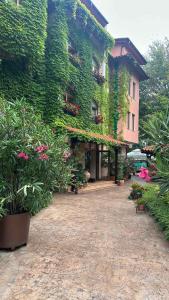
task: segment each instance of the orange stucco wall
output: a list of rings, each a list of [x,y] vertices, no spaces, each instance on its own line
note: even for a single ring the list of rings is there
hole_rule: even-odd
[[[132,143],[138,143],[139,141],[139,81],[137,77],[133,75],[131,75],[130,88],[129,104],[130,120],[130,129],[128,129],[128,116],[124,122],[122,119],[119,121],[118,127],[118,131],[119,137],[122,136],[125,141]],[[134,100],[132,96],[133,94],[133,83],[134,81],[136,85],[135,88],[135,98]],[[136,115],[135,116],[134,129],[133,131],[132,124],[132,114]]]

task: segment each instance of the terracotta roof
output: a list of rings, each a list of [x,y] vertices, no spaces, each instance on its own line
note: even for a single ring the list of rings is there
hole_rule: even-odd
[[[108,22],[101,12],[99,10],[94,4],[91,0],[80,0],[90,11],[95,17],[100,24],[104,27],[108,24]]]
[[[149,154],[153,154],[158,150],[163,151],[167,150],[167,152],[169,148],[169,144],[160,144],[158,145],[152,145],[144,147],[141,151],[143,153]]]
[[[155,150],[155,146],[153,145],[148,146],[144,147],[141,151],[143,153],[149,154],[153,154]]]
[[[78,133],[82,135],[87,135],[90,137],[88,138],[93,138],[100,139],[106,142],[112,143],[113,144],[122,145],[126,145],[128,144],[121,141],[114,139],[110,136],[106,135],[104,135],[96,133],[90,132],[80,129],[67,126],[64,127],[68,130],[68,131]]]
[[[138,63],[134,62],[136,61],[130,56],[132,55],[126,55],[115,57],[114,57],[111,55],[109,56],[112,62],[112,63],[116,63],[116,62],[120,64],[127,64],[128,68],[132,70],[131,71],[138,75],[140,81],[148,80],[149,78],[145,72]]]
[[[129,38],[117,38],[116,40],[115,38],[115,43],[116,47],[118,45],[125,46],[133,55],[140,65],[144,65],[148,63],[147,62],[146,60],[136,47]]]

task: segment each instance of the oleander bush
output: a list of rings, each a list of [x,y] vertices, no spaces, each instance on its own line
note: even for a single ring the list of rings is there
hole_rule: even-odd
[[[1,116],[0,121],[0,200],[0,216],[8,214],[14,214],[26,212],[33,214],[38,212],[49,204],[52,198],[52,192],[62,190],[66,188],[70,182],[71,174],[71,167],[67,161],[68,156],[66,154],[69,150],[65,142],[65,137],[60,135],[56,137],[55,133],[48,126],[43,123],[41,118],[32,107],[26,103],[24,99],[18,100],[14,103],[10,103],[1,98],[0,103],[0,112]]]

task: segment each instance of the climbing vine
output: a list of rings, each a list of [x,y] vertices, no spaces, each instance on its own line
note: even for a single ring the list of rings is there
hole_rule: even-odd
[[[50,62],[47,62],[51,71],[55,70],[56,76],[52,72],[51,80],[55,82],[55,94],[53,98],[53,104],[50,109],[55,114],[54,122],[55,126],[61,125],[70,125],[70,126],[101,133],[108,134],[108,124],[109,120],[108,115],[109,104],[108,89],[108,72],[106,75],[106,82],[102,84],[98,84],[93,75],[92,70],[92,64],[93,56],[97,61],[99,66],[102,66],[103,62],[107,62],[106,52],[107,47],[100,39],[96,39],[95,32],[88,29],[91,19],[95,28],[98,24],[90,14],[86,8],[77,1],[75,7],[69,5],[75,1],[68,1],[65,10],[65,5],[61,2],[58,10],[58,4],[53,17],[54,23],[52,29],[57,31],[52,35],[57,38],[58,49],[56,51],[56,57],[53,63],[55,63],[55,69]],[[75,117],[65,114],[62,107],[64,94],[69,88],[71,91],[73,103],[80,105],[80,113]],[[96,125],[92,117],[91,110],[92,101],[95,101],[98,105],[100,112],[103,117],[103,123]],[[73,46],[76,53],[76,60],[73,61],[72,58],[68,52],[68,45],[70,41],[73,41]],[[51,50],[53,59],[53,49],[57,48],[57,45],[54,46],[56,39],[51,39],[49,33],[48,37],[49,41],[49,54]],[[104,33],[107,39],[109,39],[109,35],[101,28],[102,35]],[[48,83],[51,89],[51,82],[49,79]],[[49,104],[51,100],[51,91],[50,93],[50,99],[47,104]],[[100,29],[100,25],[98,29],[98,33]],[[52,30],[49,27],[49,32]],[[65,79],[64,82],[60,80]],[[56,113],[57,110],[60,113]],[[100,44],[98,48],[98,43]]]
[[[111,72],[110,81],[110,106],[109,110],[110,114],[110,120],[109,124],[110,128],[109,129],[112,134],[113,132],[114,137],[117,138],[118,130],[118,122],[120,117],[119,110],[119,68],[118,64],[115,64],[113,70],[113,72]]]
[[[45,57],[46,23],[47,25],[47,0],[22,0],[21,5],[16,5],[15,1],[0,1],[0,82],[0,88],[1,94],[4,94],[5,98],[10,101],[25,96],[38,110],[42,111],[44,107],[45,91],[44,85],[45,69],[44,61]]]
[[[113,67],[113,72],[111,73],[110,82],[110,110],[109,108],[110,114],[110,121],[109,123],[110,127],[109,129],[111,133],[113,133],[114,137],[117,138],[118,134],[118,123],[120,119],[125,123],[126,119],[127,113],[129,109],[128,90],[129,83],[130,77],[126,67],[125,66],[121,66],[116,62]]]
[[[127,67],[123,67],[125,66],[121,67],[119,74],[119,99],[120,115],[121,115],[122,121],[126,121],[126,117],[129,110],[128,90],[129,86],[129,82],[130,78],[129,73],[126,68]]]
[[[46,121],[51,122],[57,126],[57,124],[69,125],[87,130],[107,134],[109,133],[110,124],[109,111],[109,74],[107,65],[106,77],[106,81],[101,84],[98,83],[92,72],[92,61],[94,56],[98,62],[100,67],[104,61],[108,65],[108,49],[113,46],[114,40],[89,11],[79,0],[22,0],[18,6],[14,1],[0,1],[0,93],[4,95],[6,99],[11,101],[24,96],[29,101],[40,111],[42,112]],[[80,111],[75,118],[64,113],[64,101],[65,93],[71,89],[73,103],[80,105]],[[103,117],[103,123],[97,124],[94,121],[91,112],[91,104],[93,100],[98,104],[99,112]],[[77,56],[71,58],[68,49],[68,45],[71,38],[77,51]]]

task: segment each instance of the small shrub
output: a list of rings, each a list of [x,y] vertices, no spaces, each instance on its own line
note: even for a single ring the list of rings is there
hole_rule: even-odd
[[[143,185],[141,185],[136,182],[131,185],[133,191],[134,190],[138,190],[143,191],[144,189]]]
[[[137,183],[133,183],[131,187],[132,187],[132,190],[130,194],[129,199],[134,200],[138,199],[142,197],[144,191],[144,187],[136,182]]]
[[[141,198],[140,198],[136,201],[136,205],[145,205],[146,203],[145,199]]]

